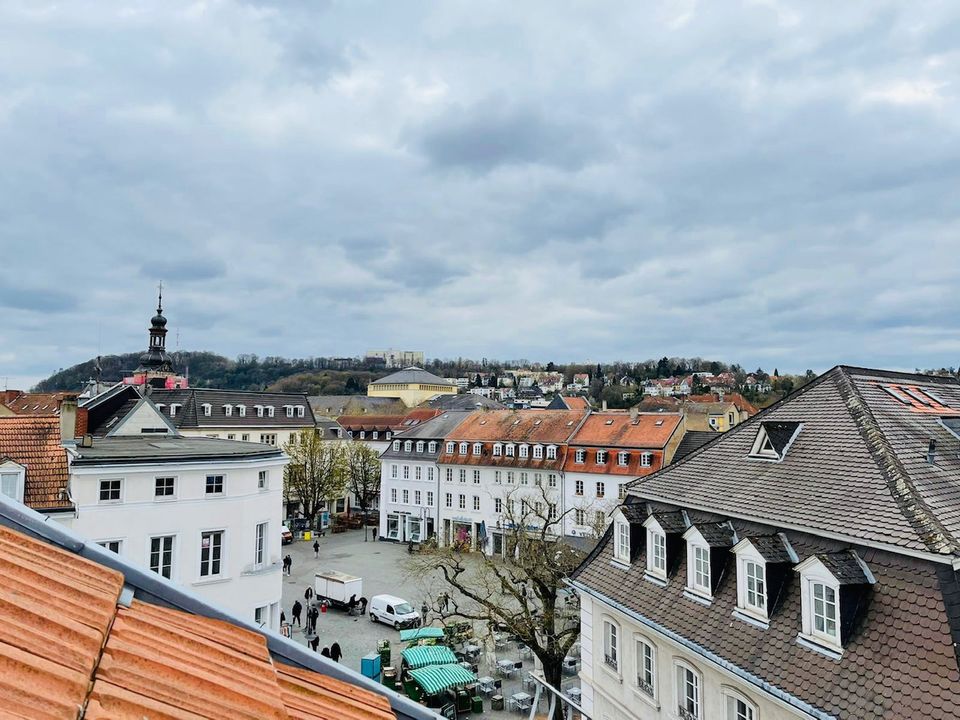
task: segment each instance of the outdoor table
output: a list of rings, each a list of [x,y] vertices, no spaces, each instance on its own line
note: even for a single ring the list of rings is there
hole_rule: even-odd
[[[511,696],[511,698],[514,702],[514,704],[518,711],[529,710],[532,704],[532,696],[525,692],[520,692]]]
[[[495,687],[495,679],[489,676],[479,677],[477,683],[480,692],[486,694],[493,694]]]
[[[527,672],[524,677],[522,683],[525,688],[534,688],[535,682],[532,673]]]
[[[496,662],[498,671],[503,677],[512,677],[512,676],[516,669],[516,665],[515,661],[509,660],[500,660]]]
[[[468,644],[464,646],[464,653],[468,655],[473,655],[471,656],[479,655],[481,649],[480,646],[473,644]]]
[[[566,690],[566,694],[574,701],[579,704],[581,697],[581,689],[578,685],[577,687],[571,687]]]

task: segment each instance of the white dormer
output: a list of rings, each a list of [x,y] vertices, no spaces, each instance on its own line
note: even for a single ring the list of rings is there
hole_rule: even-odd
[[[273,418],[274,416],[274,412],[275,408],[272,406],[267,406],[266,408],[268,417]]]
[[[513,457],[515,454],[515,445],[512,443],[508,443],[505,448],[506,456],[509,457]]]
[[[436,452],[437,448],[437,442],[435,441],[430,441],[428,444],[428,452],[432,454]]]
[[[619,562],[626,564],[630,563],[631,556],[630,535],[630,523],[624,515],[622,511],[619,509],[614,512],[612,520],[613,524],[614,559]]]
[[[502,456],[503,450],[503,444],[498,442],[493,444],[492,455],[496,457]]]
[[[416,452],[419,453],[423,453],[425,445],[424,441],[417,441],[416,446]]]
[[[243,404],[239,404],[238,406],[237,404],[237,409],[239,417],[245,417],[246,415],[246,406]]]
[[[263,417],[264,415],[264,406],[260,405],[255,405],[254,407],[256,411],[257,417]]]
[[[469,444],[466,442],[461,442],[459,445],[459,454],[464,455],[466,455],[468,451]]]
[[[575,464],[584,464],[585,462],[586,450],[582,449],[577,449],[575,453]]]
[[[543,446],[538,444],[539,445],[534,445],[533,450],[533,459],[543,459]]]
[[[596,463],[601,465],[606,464],[607,460],[607,456],[608,454],[606,450],[597,450],[596,453]]]
[[[474,443],[472,449],[472,454],[475,455],[481,455],[482,453],[482,443]]]
[[[519,458],[527,458],[529,455],[529,445],[525,444],[520,444],[519,449]]]
[[[170,409],[170,416],[175,417],[178,413],[182,405],[178,403],[171,403],[169,407]]]
[[[212,415],[212,405],[209,403],[204,403],[201,405],[202,411],[204,416],[208,417]]]
[[[743,620],[766,628],[775,597],[790,566],[797,564],[797,557],[785,536],[778,534],[743,538],[731,550],[735,557],[737,578],[737,607],[733,615]]]
[[[162,414],[163,409],[166,405],[163,403],[155,403],[155,406],[160,413]]]
[[[802,428],[802,423],[782,421],[764,421],[760,425],[749,455],[752,458],[777,462],[782,461],[786,456],[789,449],[796,439]]]
[[[642,452],[640,458],[640,463],[641,467],[650,467],[652,459],[652,453],[648,452]]]
[[[667,559],[666,532],[660,523],[654,515],[650,515],[643,524],[647,534],[647,554],[646,577],[665,584],[667,577]]]
[[[846,640],[841,607],[844,601],[854,603],[853,608],[866,604],[858,601],[858,596],[876,581],[871,571],[853,550],[812,556],[799,564],[793,569],[800,574],[801,596],[802,629],[798,639],[802,644],[838,657],[843,651],[843,644]]]
[[[0,461],[0,494],[17,501],[23,504],[25,488],[25,475],[26,471],[25,467],[11,460]]]
[[[296,417],[301,418],[305,417],[305,407],[301,405],[297,405],[299,406],[296,406]]]
[[[413,448],[413,444],[411,440],[406,440],[404,443],[404,452],[411,452]]]
[[[446,444],[446,453],[450,453],[450,454],[454,453],[455,443],[449,440]]]
[[[392,448],[394,452],[399,452],[401,444],[399,440],[395,440],[393,443]]]
[[[686,590],[696,596],[708,600],[712,600],[712,579],[710,546],[696,526],[692,526],[682,535],[687,545],[687,577]]]
[[[629,452],[625,451],[619,451],[617,454],[617,458],[618,466],[624,467],[629,465]]]
[[[557,447],[554,445],[548,445],[546,449],[546,455],[547,459],[551,460],[555,460],[557,457]]]
[[[233,415],[233,405],[229,404],[227,404],[223,406],[225,416],[229,417]]]
[[[287,418],[293,418],[294,416],[294,406],[290,405],[285,405],[284,407],[286,414]]]

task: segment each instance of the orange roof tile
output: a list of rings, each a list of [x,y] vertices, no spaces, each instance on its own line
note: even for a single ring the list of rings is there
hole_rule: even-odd
[[[732,393],[724,393],[723,398],[724,403],[730,402],[737,406],[741,410],[745,410],[751,415],[755,414],[760,411],[739,393]],[[709,393],[698,395],[691,395],[686,398],[687,402],[708,403],[720,403],[719,394],[715,393]]]
[[[291,720],[390,720],[394,715],[385,697],[372,694],[339,680],[282,664],[277,664],[276,669],[283,700]]]
[[[602,412],[590,414],[570,442],[570,446],[593,445],[609,448],[663,448],[682,420],[682,415],[678,413],[657,413],[639,414],[635,424],[627,412]]]
[[[39,510],[71,507],[66,492],[69,477],[66,451],[61,443],[59,418],[55,417],[16,416],[12,417],[0,417],[0,462],[6,457],[26,468],[24,504]]]
[[[493,410],[475,412],[452,432],[448,440],[458,440],[474,441],[493,440],[535,443],[565,443],[585,416],[582,412],[566,410]]]
[[[77,393],[62,392],[46,393],[34,393],[14,392],[15,396],[5,401],[4,404],[17,415],[52,416],[59,414],[60,403],[65,399],[77,399]]]
[[[410,411],[404,418],[404,424],[406,425],[408,421],[416,421],[417,424],[424,422],[443,413],[443,409],[427,408],[418,408]]]
[[[564,403],[569,410],[590,410],[590,405],[586,398],[579,396],[561,396]]]
[[[89,720],[227,720],[342,718],[350,720],[388,720],[394,716],[386,697],[310,671],[274,665],[263,635],[229,623],[133,600],[129,607],[117,607],[125,581],[123,574],[0,525],[0,717],[73,720],[81,715]]]

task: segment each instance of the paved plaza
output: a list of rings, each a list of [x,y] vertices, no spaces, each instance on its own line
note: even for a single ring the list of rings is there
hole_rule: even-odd
[[[282,606],[289,623],[292,619],[291,608],[296,598],[303,602],[306,587],[312,588],[316,571],[334,570],[360,577],[363,581],[363,595],[369,599],[378,594],[391,594],[407,600],[419,611],[424,600],[433,601],[444,591],[454,595],[454,591],[440,579],[439,574],[410,576],[406,568],[409,558],[406,545],[371,540],[371,530],[367,529],[365,542],[364,531],[354,530],[319,538],[319,559],[314,557],[313,541],[297,541],[283,548],[293,559],[292,575],[284,577]],[[391,642],[391,664],[398,665],[400,649],[399,632],[388,626],[371,622],[368,617],[350,617],[346,611],[331,608],[320,615],[317,625],[320,649],[338,642],[343,653],[341,663],[357,671],[362,657],[376,651],[378,641],[384,639]],[[478,675],[496,677],[502,680],[501,694],[505,697],[524,691],[534,694],[531,689],[523,687],[522,678],[527,671],[534,669],[534,659],[529,656],[521,658],[514,643],[495,651],[491,643],[479,643],[485,645],[480,654]],[[522,662],[524,667],[511,678],[499,678],[495,671],[497,661],[508,659]],[[295,642],[307,644],[302,627],[294,627],[292,637]],[[563,690],[580,685],[576,675],[565,676]],[[489,700],[484,702],[484,714],[491,714]],[[428,624],[439,624],[438,619],[428,617]],[[495,712],[494,716],[507,717],[507,713]],[[544,700],[540,710],[545,711],[547,706]]]

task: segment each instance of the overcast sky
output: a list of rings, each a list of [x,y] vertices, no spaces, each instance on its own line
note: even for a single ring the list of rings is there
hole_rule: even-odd
[[[356,355],[377,347],[421,349],[429,356],[601,360],[695,355],[784,371],[822,370],[841,362],[896,368],[960,364],[960,86],[960,4],[937,2],[439,2],[141,2],[9,0],[0,4],[0,373],[13,388],[95,355],[145,349],[157,282],[163,279],[172,345],[234,355]]]

